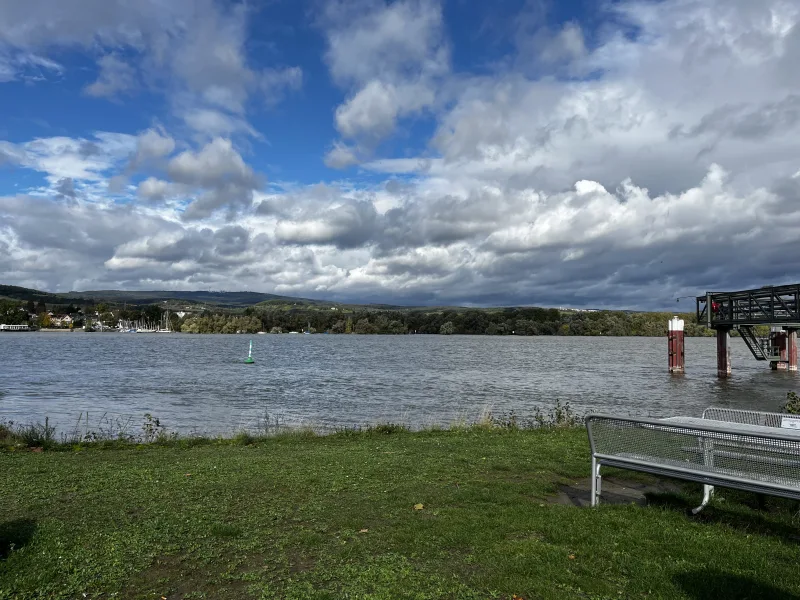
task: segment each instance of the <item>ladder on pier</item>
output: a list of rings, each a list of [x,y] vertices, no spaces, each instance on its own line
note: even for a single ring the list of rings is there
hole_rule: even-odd
[[[742,338],[755,358],[759,361],[779,362],[781,360],[779,348],[777,346],[772,335],[766,338],[757,336],[752,325],[741,325],[737,328],[740,333]]]

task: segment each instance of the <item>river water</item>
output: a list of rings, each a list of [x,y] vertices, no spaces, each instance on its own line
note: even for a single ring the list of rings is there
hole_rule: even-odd
[[[638,416],[698,415],[709,405],[776,411],[790,390],[800,390],[798,373],[772,372],[764,362],[756,362],[740,339],[732,340],[733,378],[717,379],[714,338],[686,339],[687,374],[678,377],[667,374],[667,338],[631,338],[432,336],[253,335],[255,364],[244,365],[250,337],[238,335],[35,333],[0,333],[0,420],[22,423],[49,420],[62,431],[70,431],[82,414],[91,428],[100,423],[134,423],[138,433],[145,412],[157,417],[169,430],[185,433],[224,433],[261,426],[266,414],[284,424],[328,428],[398,421],[414,427],[477,420],[486,409],[498,414],[512,410],[521,417],[529,416],[537,405],[546,410],[558,399],[582,414],[589,411]]]

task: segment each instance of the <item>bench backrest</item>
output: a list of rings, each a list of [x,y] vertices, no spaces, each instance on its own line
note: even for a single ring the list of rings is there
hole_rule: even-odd
[[[586,419],[588,435],[593,455],[606,464],[626,464],[643,467],[653,465],[678,473],[687,472],[721,475],[734,481],[746,481],[759,482],[767,485],[800,490],[800,438],[786,434],[779,429],[774,432],[745,433],[741,431],[733,432],[725,427],[676,424],[653,419],[637,419],[590,414]]]
[[[777,413],[747,410],[713,407],[711,407],[704,410],[702,418],[706,419],[729,422],[774,427],[781,427],[781,419],[788,415]]]

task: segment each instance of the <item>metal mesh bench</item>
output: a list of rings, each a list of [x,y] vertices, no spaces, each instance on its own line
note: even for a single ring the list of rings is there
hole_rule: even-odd
[[[792,417],[786,414],[769,412],[713,407],[704,410],[702,418],[707,419],[736,423],[754,425],[759,425],[773,427],[781,427],[783,420]]]
[[[703,503],[692,512],[697,513],[709,502],[715,485],[796,499],[800,499],[800,430],[743,422],[683,417],[664,419],[642,419],[595,415],[589,415],[586,422],[592,456],[592,506],[597,506],[601,492],[601,465],[639,471],[697,482],[704,485]]]

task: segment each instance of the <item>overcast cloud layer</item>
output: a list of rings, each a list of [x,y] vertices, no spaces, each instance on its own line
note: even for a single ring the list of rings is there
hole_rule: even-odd
[[[473,71],[457,68],[443,8],[436,0],[340,0],[321,3],[311,26],[325,48],[318,61],[340,99],[319,109],[329,114],[336,135],[318,149],[318,163],[338,171],[317,182],[267,180],[255,148],[265,140],[278,149],[283,140],[253,126],[252,115],[292,101],[308,81],[301,59],[265,64],[251,60],[248,49],[259,37],[247,7],[205,0],[82,1],[32,0],[0,3],[0,89],[25,81],[32,86],[69,74],[63,55],[86,55],[98,73],[79,93],[124,103],[139,90],[162,94],[171,114],[146,130],[88,131],[79,137],[52,136],[0,142],[1,176],[19,181],[17,193],[0,196],[0,282],[59,291],[110,288],[251,290],[354,301],[441,304],[520,304],[636,308],[672,308],[678,296],[800,280],[800,3],[796,0],[624,0],[606,6],[607,25],[588,33],[579,21],[544,26],[530,9],[511,20],[506,36],[514,42],[507,56]],[[420,122],[430,130],[418,146],[403,142]],[[29,174],[41,174],[41,182],[31,186]]]

